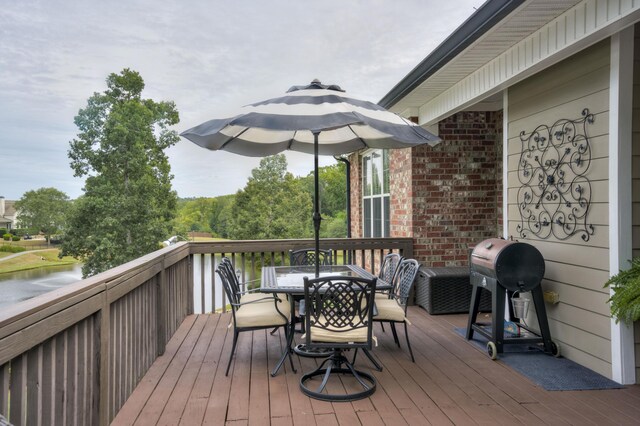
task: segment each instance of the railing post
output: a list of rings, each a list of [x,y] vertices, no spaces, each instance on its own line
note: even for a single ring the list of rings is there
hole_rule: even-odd
[[[166,322],[167,314],[167,294],[166,271],[165,262],[163,260],[157,283],[157,307],[156,311],[157,349],[157,355],[160,356],[164,353],[166,344],[166,330],[167,326]]]
[[[100,379],[99,386],[99,422],[101,426],[106,426],[110,424],[110,396],[111,392],[110,373],[110,356],[111,350],[110,343],[111,339],[110,320],[110,305],[106,290],[103,294],[103,301],[102,306],[99,312],[99,318],[100,354],[98,366]]]
[[[194,259],[194,255],[190,254],[188,258],[188,276],[187,299],[187,315],[190,315],[194,313],[194,287],[193,289],[194,283],[194,265],[193,267]]]

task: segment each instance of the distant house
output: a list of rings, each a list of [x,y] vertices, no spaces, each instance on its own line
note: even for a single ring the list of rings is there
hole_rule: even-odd
[[[18,214],[15,208],[15,201],[5,200],[4,196],[0,196],[0,228],[4,228],[8,230],[13,229],[17,227],[17,218]]]
[[[387,151],[371,150],[352,155],[352,236],[357,237],[413,237],[415,257],[430,266],[467,265],[468,248],[486,238],[500,236],[528,242],[538,248],[546,259],[546,274],[542,289],[559,293],[559,304],[546,304],[552,335],[560,344],[563,355],[621,383],[635,383],[640,369],[640,327],[617,323],[610,316],[605,280],[626,266],[632,255],[640,255],[640,2],[620,0],[489,0],[379,101],[381,105],[438,133],[443,141],[439,146]]]

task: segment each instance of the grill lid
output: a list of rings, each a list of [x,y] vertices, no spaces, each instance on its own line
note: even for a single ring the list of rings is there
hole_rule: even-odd
[[[471,255],[471,262],[470,267],[471,271],[496,279],[500,285],[512,291],[529,291],[538,286],[544,276],[545,270],[544,258],[534,246],[526,243],[493,238],[483,241],[476,245]]]

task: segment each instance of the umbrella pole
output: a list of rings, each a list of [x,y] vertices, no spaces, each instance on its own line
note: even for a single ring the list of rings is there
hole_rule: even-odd
[[[315,195],[314,202],[314,209],[313,218],[315,237],[315,252],[316,256],[315,269],[315,278],[319,277],[319,272],[320,266],[319,262],[320,256],[319,232],[322,219],[320,214],[319,195],[319,179],[318,172],[319,168],[318,164],[319,150],[319,142],[318,140],[320,132],[318,131],[313,131],[314,139],[314,191]]]

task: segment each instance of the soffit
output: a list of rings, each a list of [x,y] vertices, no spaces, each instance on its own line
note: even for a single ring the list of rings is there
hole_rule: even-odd
[[[412,91],[389,108],[398,114],[408,109],[418,108],[465,78],[479,68],[486,64],[566,11],[580,2],[580,0],[530,0],[497,24],[475,42],[416,87]]]

